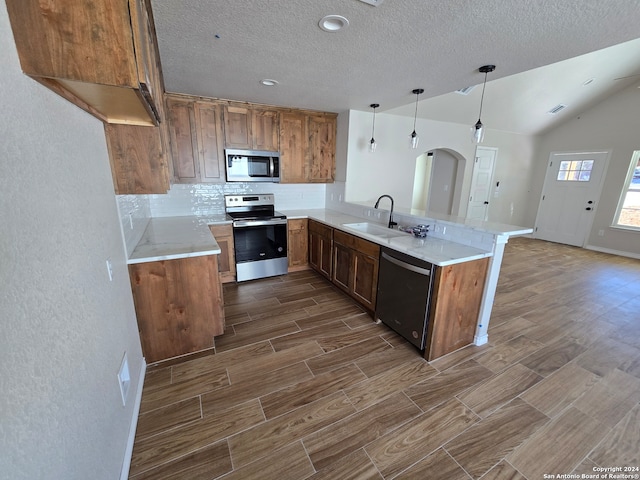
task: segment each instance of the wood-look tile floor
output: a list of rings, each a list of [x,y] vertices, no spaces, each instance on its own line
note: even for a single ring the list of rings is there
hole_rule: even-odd
[[[486,345],[470,346],[427,364],[415,349],[384,325],[376,325],[369,315],[312,270],[224,287],[227,331],[216,339],[215,350],[178,362],[150,366],[147,370],[130,472],[131,479],[426,479],[541,479],[546,474],[593,473],[593,467],[640,467],[640,261],[524,238],[514,238],[507,244]]]

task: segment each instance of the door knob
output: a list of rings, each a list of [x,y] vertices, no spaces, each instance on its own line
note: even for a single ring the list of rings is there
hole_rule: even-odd
[[[490,203],[488,201],[484,201],[484,204],[487,205]]]
[[[586,207],[586,209],[584,210],[590,211],[593,209],[590,207]]]

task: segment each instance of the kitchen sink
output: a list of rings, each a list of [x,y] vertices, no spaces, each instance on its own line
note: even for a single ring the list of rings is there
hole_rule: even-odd
[[[343,226],[366,234],[375,236],[381,238],[390,238],[408,235],[407,233],[387,228],[382,225],[365,222],[361,222],[359,223],[351,223],[343,224]]]

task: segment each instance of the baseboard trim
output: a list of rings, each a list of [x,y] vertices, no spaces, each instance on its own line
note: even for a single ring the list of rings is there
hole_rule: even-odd
[[[142,394],[147,364],[143,356],[140,372],[139,380],[131,422],[129,432],[129,436],[126,448],[121,471],[120,480],[126,480],[128,479],[136,431],[137,425],[137,421],[139,414],[141,403]]]
[[[589,250],[621,256],[636,259],[640,259],[640,254],[631,253],[631,252],[622,251],[611,249],[590,245],[586,245],[584,248]]]

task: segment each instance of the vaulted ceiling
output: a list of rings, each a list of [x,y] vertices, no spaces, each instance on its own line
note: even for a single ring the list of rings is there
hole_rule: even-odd
[[[640,22],[640,3],[636,0],[526,0],[373,0],[377,7],[359,0],[249,0],[245,1],[201,0],[152,0],[166,89],[173,92],[327,111],[368,110],[371,103],[380,103],[379,111],[413,117],[416,97],[410,91],[423,87],[418,110],[419,117],[473,124],[477,119],[484,74],[477,72],[480,65],[495,64],[497,69],[489,75],[482,118],[487,127],[527,134],[541,133],[619,90],[640,81],[640,41],[637,26]],[[329,13],[344,16],[350,24],[338,32],[325,32],[317,23]],[[480,83],[469,95],[450,93]],[[568,106],[554,116],[546,112],[560,103]],[[268,87],[259,82],[263,79],[275,79],[279,84]]]

